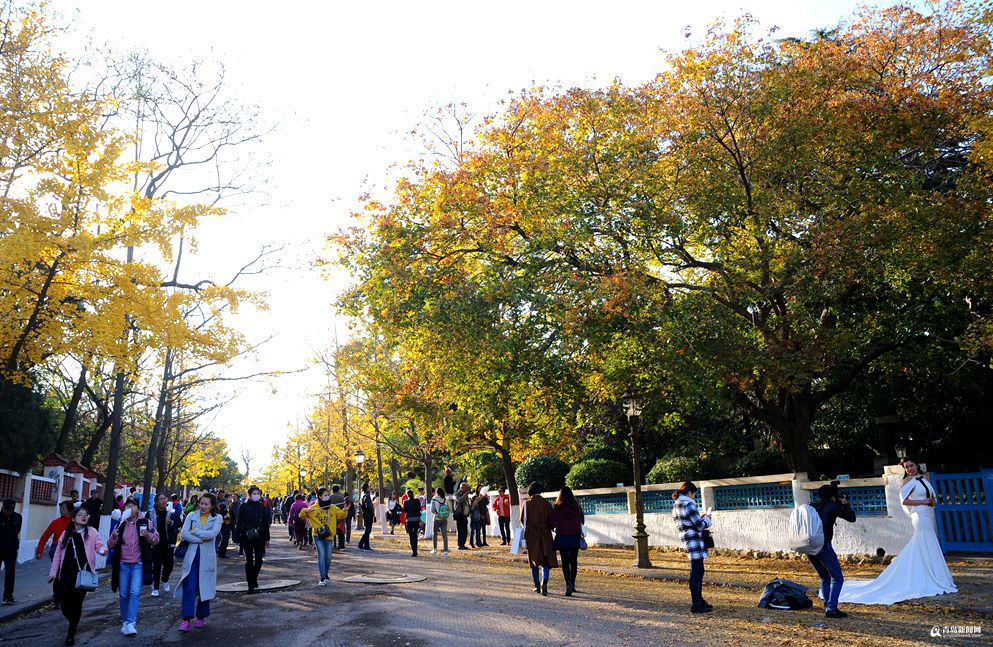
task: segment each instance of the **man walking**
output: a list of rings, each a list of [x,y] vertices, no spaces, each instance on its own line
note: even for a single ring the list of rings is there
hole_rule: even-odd
[[[10,498],[3,500],[0,516],[0,559],[4,567],[4,583],[2,604],[7,605],[14,603],[13,593],[15,581],[15,574],[22,522],[22,516],[15,509],[16,502]]]
[[[466,550],[465,544],[468,534],[468,518],[471,512],[470,496],[467,484],[463,482],[459,487],[459,491],[456,494],[453,515],[456,521],[457,537],[457,550]]]
[[[808,555],[809,559],[821,579],[821,591],[825,604],[826,616],[830,618],[846,618],[848,614],[839,610],[837,606],[844,580],[839,561],[832,545],[834,526],[837,519],[841,518],[852,523],[856,521],[856,515],[850,506],[846,495],[838,496],[838,488],[834,483],[821,486],[818,491],[819,501],[811,505],[817,510],[822,522],[824,535],[824,546],[820,552],[815,555]]]
[[[368,482],[362,485],[362,493],[360,499],[360,509],[362,516],[364,527],[364,532],[358,544],[359,550],[371,551],[369,540],[374,518],[374,510],[373,497],[370,495]]]

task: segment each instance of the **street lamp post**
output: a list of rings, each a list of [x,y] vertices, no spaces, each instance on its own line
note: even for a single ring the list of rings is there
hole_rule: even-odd
[[[901,437],[894,446],[894,450],[897,456],[898,462],[902,463],[908,454],[907,446],[902,437]]]
[[[365,458],[364,452],[360,449],[355,450],[354,459],[357,466],[358,484],[359,482],[358,495],[358,499],[361,500],[362,474],[362,468]],[[362,514],[356,514],[357,523],[356,528],[359,530],[364,530],[364,522]],[[353,499],[352,506],[356,505],[356,501]]]
[[[640,568],[652,568],[649,556],[648,534],[645,529],[643,499],[641,487],[641,464],[639,439],[639,431],[640,419],[643,409],[643,404],[640,398],[631,391],[624,395],[623,403],[630,430],[635,496],[635,508],[636,518],[634,538],[635,542],[636,566]]]

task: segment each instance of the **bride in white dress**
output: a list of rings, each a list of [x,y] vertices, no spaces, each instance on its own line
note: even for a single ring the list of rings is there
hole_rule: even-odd
[[[908,458],[902,462],[906,474],[901,486],[900,494],[905,512],[912,518],[913,535],[905,547],[876,579],[871,581],[844,581],[839,602],[862,604],[891,604],[905,600],[958,592],[946,563],[937,537],[934,507],[937,502],[933,488],[922,476],[916,463]]]

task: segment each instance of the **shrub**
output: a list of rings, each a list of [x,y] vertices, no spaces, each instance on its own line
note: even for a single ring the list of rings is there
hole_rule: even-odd
[[[647,483],[652,484],[682,482],[700,478],[701,472],[700,460],[696,457],[670,455],[660,458],[647,475]]]
[[[784,454],[779,450],[771,448],[765,448],[753,451],[740,457],[734,464],[732,468],[732,476],[755,476],[784,473],[788,471]]]
[[[612,487],[619,483],[624,483],[630,474],[630,468],[621,463],[605,459],[590,459],[578,463],[573,466],[565,477],[565,484],[574,489],[586,489],[608,487]]]
[[[546,491],[552,491],[559,490],[565,483],[565,478],[570,466],[557,457],[553,456],[535,456],[526,460],[519,465],[515,473],[515,478],[519,487],[527,488],[530,483],[536,481],[540,483]]]
[[[580,462],[596,459],[604,459],[614,461],[623,464],[629,464],[631,461],[631,454],[620,449],[609,447],[601,447],[589,451],[581,458]]]

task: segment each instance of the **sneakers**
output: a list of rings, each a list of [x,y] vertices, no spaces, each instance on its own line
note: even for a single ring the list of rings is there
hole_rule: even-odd
[[[159,597],[160,595],[159,590],[157,589],[152,589],[151,593],[151,597]]]
[[[124,623],[121,630],[121,633],[126,636],[134,636],[138,634],[135,623]]]
[[[436,549],[432,549],[430,552],[431,555],[435,555],[437,554],[437,550]]]
[[[179,627],[179,631],[182,632],[186,632],[190,631],[191,625],[189,621],[188,620],[184,620],[180,623]]]
[[[825,616],[831,618],[848,618],[848,613],[844,612],[837,609],[826,610]]]
[[[162,582],[161,583],[161,590],[167,593],[170,591],[170,586],[168,582],[164,581]]]
[[[15,600],[12,598],[7,598],[9,599],[4,599],[2,602],[3,605],[10,605],[14,604]]]
[[[321,579],[318,584],[318,586],[322,586],[322,587],[327,585],[328,581],[327,579]]]
[[[447,558],[449,555],[448,551],[444,551],[441,553],[441,557],[443,558]]]
[[[201,618],[196,618],[194,622],[194,627],[197,628],[204,628],[206,625],[205,619]]]

